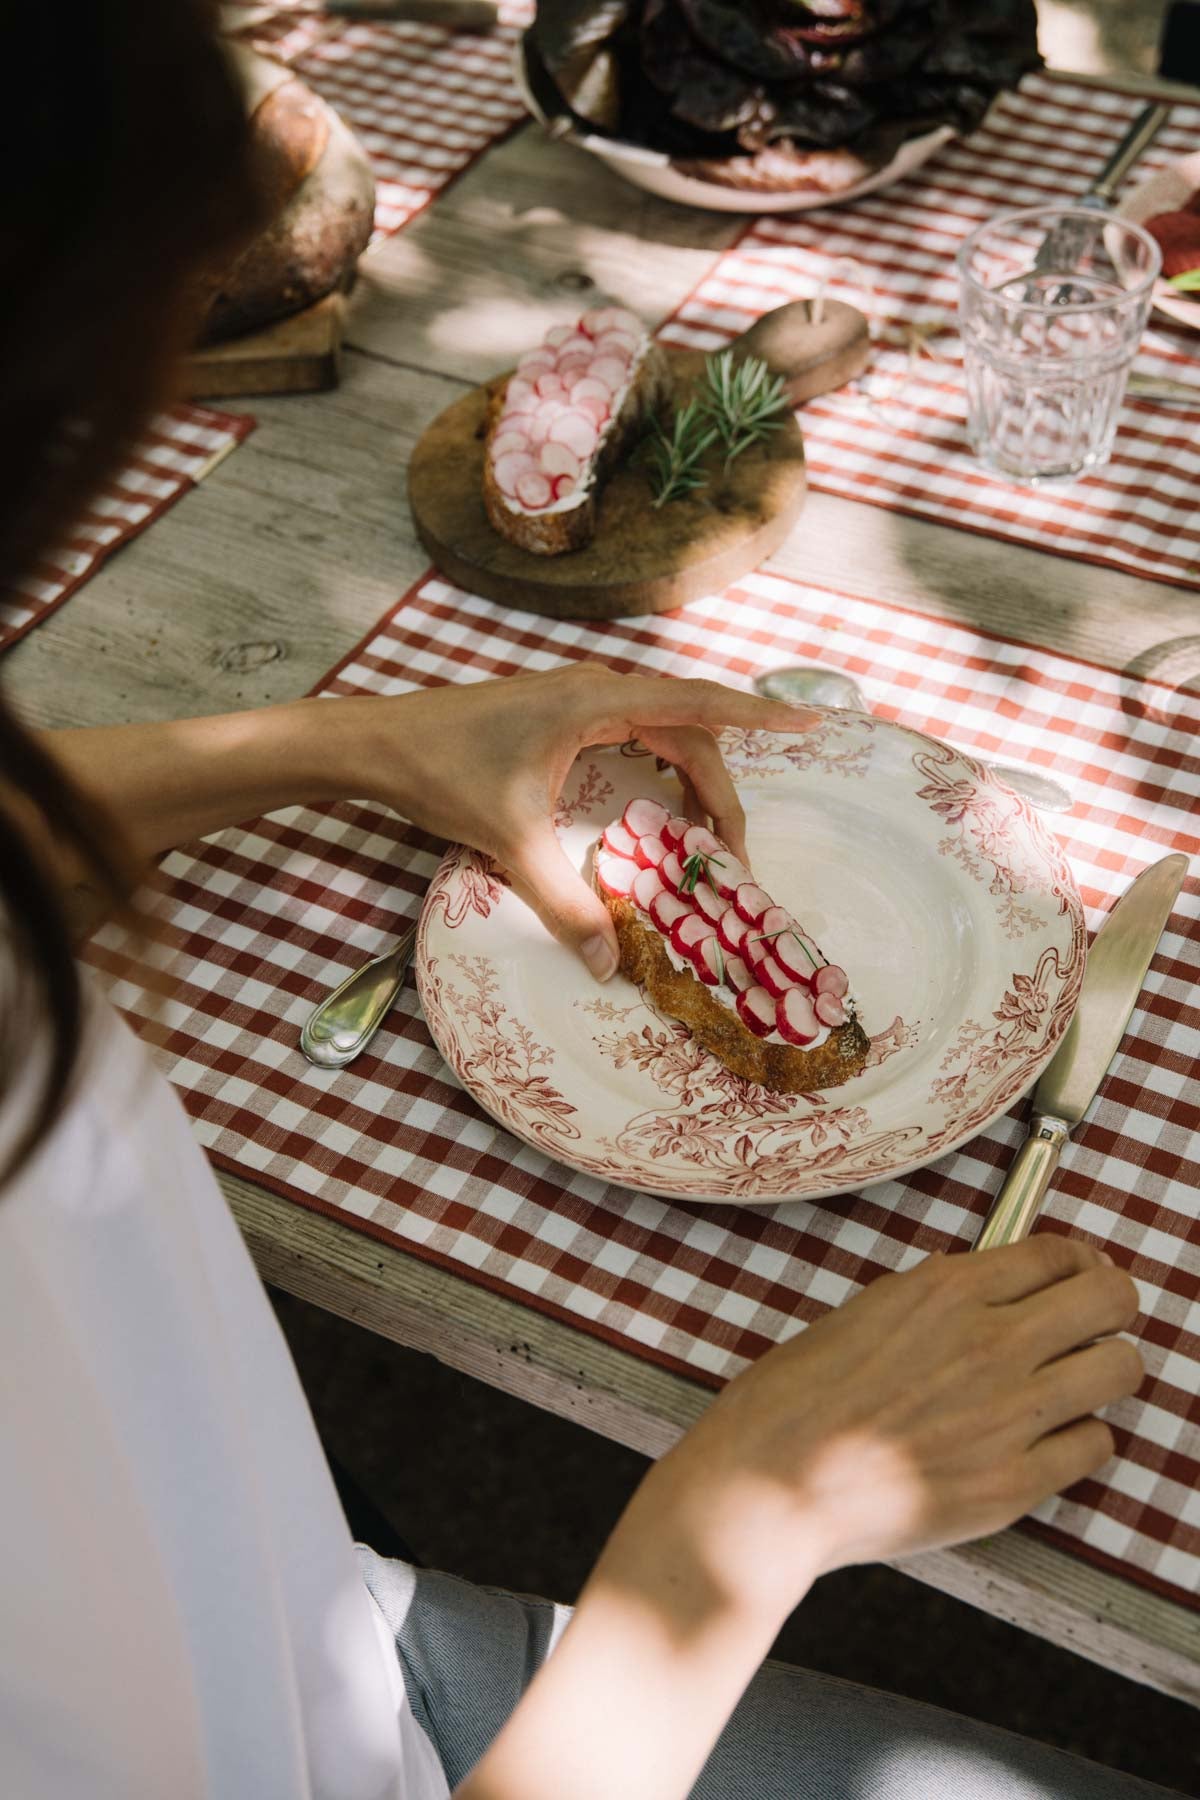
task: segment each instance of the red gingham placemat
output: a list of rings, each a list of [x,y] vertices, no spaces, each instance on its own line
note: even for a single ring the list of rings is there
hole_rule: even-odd
[[[435,25],[397,22],[367,23],[313,16],[310,4],[283,6],[272,20],[249,27],[243,35],[258,48],[288,65],[343,116],[370,155],[376,178],[376,234],[384,237],[403,227],[486,148],[528,116],[515,87],[511,70],[517,37],[533,16],[533,0],[500,0],[498,25],[487,34],[453,33]]]
[[[1200,580],[1200,338],[1153,316],[1135,365],[1144,374],[1196,382],[1196,405],[1126,401],[1111,462],[1103,469],[1067,486],[1036,490],[990,475],[967,449],[960,341],[957,334],[955,252],[971,230],[1002,211],[1063,200],[1084,190],[1143,101],[1125,95],[1036,76],[999,99],[984,126],[965,142],[952,143],[910,178],[853,204],[755,220],[659,333],[667,344],[716,349],[773,307],[811,295],[828,279],[828,293],[868,312],[878,341],[873,366],[860,381],[805,405],[802,415],[810,481],[816,489],[1188,586]],[[1200,145],[1200,106],[1176,104],[1169,123],[1133,179]]]
[[[290,810],[166,859],[161,940],[148,955],[168,969],[172,999],[158,1002],[117,963],[120,940],[106,927],[88,952],[184,1097],[200,1139],[218,1165],[650,1358],[717,1386],[765,1348],[881,1272],[969,1242],[1023,1133],[1019,1108],[934,1167],[832,1203],[740,1209],[669,1204],[573,1173],[496,1127],[461,1090],[429,1040],[411,981],[368,1054],[337,1075],[311,1069],[296,1046],[309,1007],[416,915],[441,847],[375,807]],[[1062,830],[1092,922],[1144,865],[1170,850],[1200,849],[1200,697],[906,612],[760,573],[685,612],[611,623],[557,622],[502,609],[426,577],[322,685],[327,694],[402,692],[417,685],[480,679],[597,655],[621,668],[683,675],[701,670],[744,686],[760,667],[818,659],[854,673],[879,712],[979,751],[1052,767],[1079,798]],[[1162,941],[1126,1041],[1087,1123],[1067,1149],[1044,1211],[1048,1229],[1082,1231],[1107,1246],[1138,1278],[1144,1308],[1138,1331],[1150,1374],[1139,1396],[1113,1410],[1123,1454],[1112,1467],[1038,1510],[1039,1529],[1107,1566],[1195,1605],[1200,1578],[1200,1110],[1194,1076],[1200,1051],[1200,883],[1192,878]]]
[[[108,556],[154,521],[211,470],[254,429],[255,419],[184,403],[152,420],[134,457],[102,487],[60,548],[47,556],[19,586],[0,591],[0,651],[6,649],[56,609],[88,579]]]

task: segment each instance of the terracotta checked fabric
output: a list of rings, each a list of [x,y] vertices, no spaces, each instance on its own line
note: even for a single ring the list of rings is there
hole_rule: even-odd
[[[169,975],[172,999],[156,999],[141,976],[119,971],[120,940],[106,930],[89,952],[177,1088],[216,1164],[657,1362],[718,1386],[756,1355],[885,1271],[970,1242],[1023,1132],[1020,1106],[934,1166],[834,1202],[741,1208],[667,1203],[574,1173],[505,1133],[464,1094],[431,1043],[411,981],[368,1053],[340,1074],[315,1071],[297,1050],[299,1026],[312,1005],[416,916],[442,847],[375,806],[345,805],[294,810],[221,835],[166,859],[156,960]],[[1060,830],[1093,924],[1142,867],[1171,850],[1200,851],[1200,694],[1120,674],[859,598],[760,574],[681,613],[609,623],[557,622],[503,610],[431,576],[419,583],[322,686],[326,694],[399,693],[423,684],[479,680],[596,656],[623,670],[716,676],[743,687],[763,667],[818,660],[853,673],[878,712],[979,753],[1051,768],[1077,797]],[[1192,877],[1161,942],[1128,1034],[1087,1121],[1068,1146],[1045,1207],[1045,1229],[1088,1235],[1134,1273],[1143,1303],[1136,1333],[1150,1371],[1141,1393],[1112,1411],[1121,1454],[1101,1475],[1042,1507],[1033,1528],[1128,1576],[1195,1604],[1200,1582],[1200,1114],[1200,884]]]
[[[1153,316],[1134,367],[1144,374],[1196,383],[1196,405],[1125,401],[1113,456],[1106,468],[1066,486],[1034,490],[989,474],[967,449],[961,348],[957,333],[955,252],[972,229],[1003,211],[1055,202],[1085,190],[1143,102],[1128,95],[1034,77],[997,101],[986,124],[965,141],[951,143],[912,177],[849,205],[754,220],[659,334],[666,344],[716,350],[766,311],[819,290],[861,307],[871,318],[878,350],[863,379],[806,405],[801,412],[810,481],[824,491],[1186,586],[1200,582],[1200,388],[1195,335]],[[1179,105],[1135,176],[1195,149],[1200,131],[1200,106]]]
[[[195,405],[180,405],[153,420],[133,458],[96,495],[67,540],[15,588],[0,591],[0,652],[44,619],[76,591],[110,554],[157,519],[254,429],[255,420]]]

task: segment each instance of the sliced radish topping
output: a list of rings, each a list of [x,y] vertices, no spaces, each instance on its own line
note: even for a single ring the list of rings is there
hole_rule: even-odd
[[[606,393],[603,397],[585,393],[581,395],[579,389],[585,387],[586,378],[572,389],[570,395],[573,406],[586,413],[599,432],[610,419],[611,412]],[[603,384],[595,384],[599,387]]]
[[[742,882],[733,895],[733,902],[738,912],[749,924],[760,930],[763,916],[773,904],[769,895],[757,884],[750,882]]]
[[[735,1005],[739,1018],[756,1036],[765,1037],[776,1028],[776,1002],[766,989],[756,985],[739,993]]]
[[[734,900],[738,887],[750,880],[750,873],[741,862],[725,848],[719,864],[715,860],[712,866],[713,879],[719,893],[726,899]]]
[[[694,912],[689,911],[687,916],[676,921],[670,931],[671,941],[678,952],[685,955],[690,955],[694,946],[707,936],[715,936],[715,932],[710,923]]]
[[[491,455],[494,463],[497,458],[512,452],[522,453],[528,450],[528,439],[524,430],[506,429],[497,433],[491,444]]]
[[[555,503],[563,501],[575,495],[580,500],[579,485],[577,479],[564,474],[553,477],[552,482],[553,494]]]
[[[534,381],[518,374],[511,378],[506,387],[504,397],[504,411],[516,411],[533,399],[535,394]]]
[[[669,809],[658,801],[645,797],[639,797],[629,802],[622,816],[622,822],[633,837],[652,836],[661,836],[663,829],[671,820]]]
[[[516,498],[518,480],[530,473],[537,473],[536,461],[530,452],[511,452],[497,458],[493,466],[493,471],[497,485],[503,495],[509,498]]]
[[[667,850],[661,839],[655,836],[647,836],[637,840],[635,857],[641,867],[658,870],[667,854]]]
[[[530,379],[543,372],[554,369],[556,362],[554,350],[542,345],[528,351],[521,355],[517,365],[517,373],[519,377]]]
[[[540,449],[538,459],[539,466],[544,473],[552,477],[565,476],[573,483],[578,480],[582,472],[582,464],[579,458],[564,445],[550,441],[549,436]]]
[[[715,926],[719,926],[720,921],[725,913],[733,910],[728,902],[724,901],[703,878],[696,885],[692,896],[697,910]]]
[[[773,952],[779,962],[796,979],[811,985],[817,966],[817,958],[808,953],[804,936],[791,927],[773,940]]]
[[[579,329],[595,338],[609,331],[617,330],[629,332],[640,338],[645,335],[645,329],[639,318],[627,309],[615,305],[588,310],[579,321]]]
[[[635,860],[636,840],[621,822],[614,821],[607,826],[603,833],[603,844],[605,848],[615,854]]]
[[[639,871],[636,864],[631,859],[613,854],[602,849],[596,854],[595,863],[597,881],[603,891],[614,897],[629,898]]]
[[[725,982],[736,993],[741,993],[756,985],[754,974],[744,960],[737,955],[725,954]]]
[[[594,374],[590,374],[575,384],[571,392],[572,405],[583,405],[586,401],[593,400],[603,403],[605,414],[608,414],[611,395],[611,390],[608,384],[602,380],[596,378]]]
[[[628,364],[622,358],[614,355],[597,355],[590,364],[589,380],[602,384],[611,395],[625,386],[629,378]]]
[[[626,362],[631,361],[640,347],[641,339],[630,332],[612,330],[604,333],[595,340],[595,349],[602,354],[621,357]]]
[[[692,910],[687,904],[664,888],[663,892],[654,897],[649,908],[651,919],[659,931],[665,936],[669,935],[675,923],[691,914]]]
[[[723,947],[732,955],[742,956],[743,952],[743,943],[749,928],[733,906],[728,904],[718,921],[718,930]]]
[[[764,913],[761,924],[762,931],[774,937],[778,934],[791,928],[793,924],[791,917],[784,909],[776,905],[772,905]]]
[[[699,941],[692,952],[692,960],[698,977],[703,984],[710,986],[719,986],[724,978],[724,956],[717,937],[713,934]]]
[[[653,902],[658,896],[669,894],[656,869],[649,867],[640,867],[632,888],[632,896],[639,908],[649,913]]]
[[[839,965],[827,964],[818,970],[814,978],[814,986],[817,993],[828,993],[841,1000],[848,993],[849,982],[845,972]]]
[[[548,440],[565,446],[583,461],[589,457],[596,446],[598,432],[592,419],[583,410],[568,410],[557,417],[550,426]]]
[[[565,398],[566,391],[561,378],[556,372],[547,371],[540,374],[536,379],[534,386],[535,393],[540,398]]]
[[[715,857],[723,855],[724,847],[711,831],[702,826],[691,825],[684,834],[682,850],[685,856],[696,854]]]
[[[823,1024],[833,1029],[845,1024],[848,1015],[841,999],[828,992],[817,993],[814,1005],[815,1016]]]
[[[771,947],[754,928],[748,926],[740,946],[740,953],[755,972],[771,955]],[[756,974],[756,980],[760,978]]]
[[[526,509],[532,511],[541,510],[553,501],[553,488],[546,476],[534,469],[517,475],[515,496]]]
[[[669,850],[680,854],[684,838],[691,825],[689,821],[681,817],[669,817],[665,824],[660,827],[659,834]]]
[[[536,450],[546,442],[552,419],[544,405],[542,405],[525,417],[525,428],[530,448]]]
[[[557,346],[557,360],[560,368],[565,358],[578,354],[589,361],[594,354],[596,347],[591,337],[576,330]]]
[[[780,1035],[789,1043],[800,1045],[811,1043],[819,1033],[819,1024],[811,1000],[800,988],[792,988],[786,992],[778,1002],[776,1020]]]
[[[787,973],[773,956],[769,956],[758,963],[756,970],[758,982],[778,999],[797,986],[795,979]]]
[[[576,334],[576,327],[564,325],[553,328],[546,333],[543,342],[543,347],[557,350]]]
[[[685,878],[682,865],[678,856],[673,850],[665,855],[659,867],[659,872],[666,886],[674,893],[678,895],[682,890]]]

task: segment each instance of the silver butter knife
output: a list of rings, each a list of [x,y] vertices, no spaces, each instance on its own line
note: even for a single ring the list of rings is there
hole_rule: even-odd
[[[1119,1047],[1157,945],[1189,867],[1187,856],[1173,853],[1144,870],[1111,908],[1090,950],[1078,1003],[1061,1044],[1034,1088],[1029,1135],[1019,1151],[973,1247],[980,1250],[1018,1241],[1029,1234],[1069,1133],[1083,1119]]]

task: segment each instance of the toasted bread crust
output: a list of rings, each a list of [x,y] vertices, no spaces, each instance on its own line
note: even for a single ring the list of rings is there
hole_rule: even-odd
[[[672,384],[670,369],[663,351],[655,344],[647,345],[618,417],[596,458],[592,482],[579,504],[559,512],[527,512],[509,506],[495,482],[490,447],[503,411],[508,380],[498,382],[490,394],[482,485],[485,510],[492,528],[509,541],[534,555],[556,555],[580,548],[590,542],[595,532],[597,503],[605,478],[631,447],[647,418],[671,396]]]
[[[832,1030],[824,1042],[812,1049],[764,1041],[749,1030],[734,1011],[721,1006],[694,975],[676,970],[666,953],[661,933],[641,920],[635,907],[626,900],[610,896],[597,888],[613,919],[621,954],[620,967],[662,1012],[686,1025],[694,1038],[733,1073],[778,1093],[809,1092],[841,1085],[864,1068],[870,1041],[856,1017],[851,1016],[844,1025]]]

